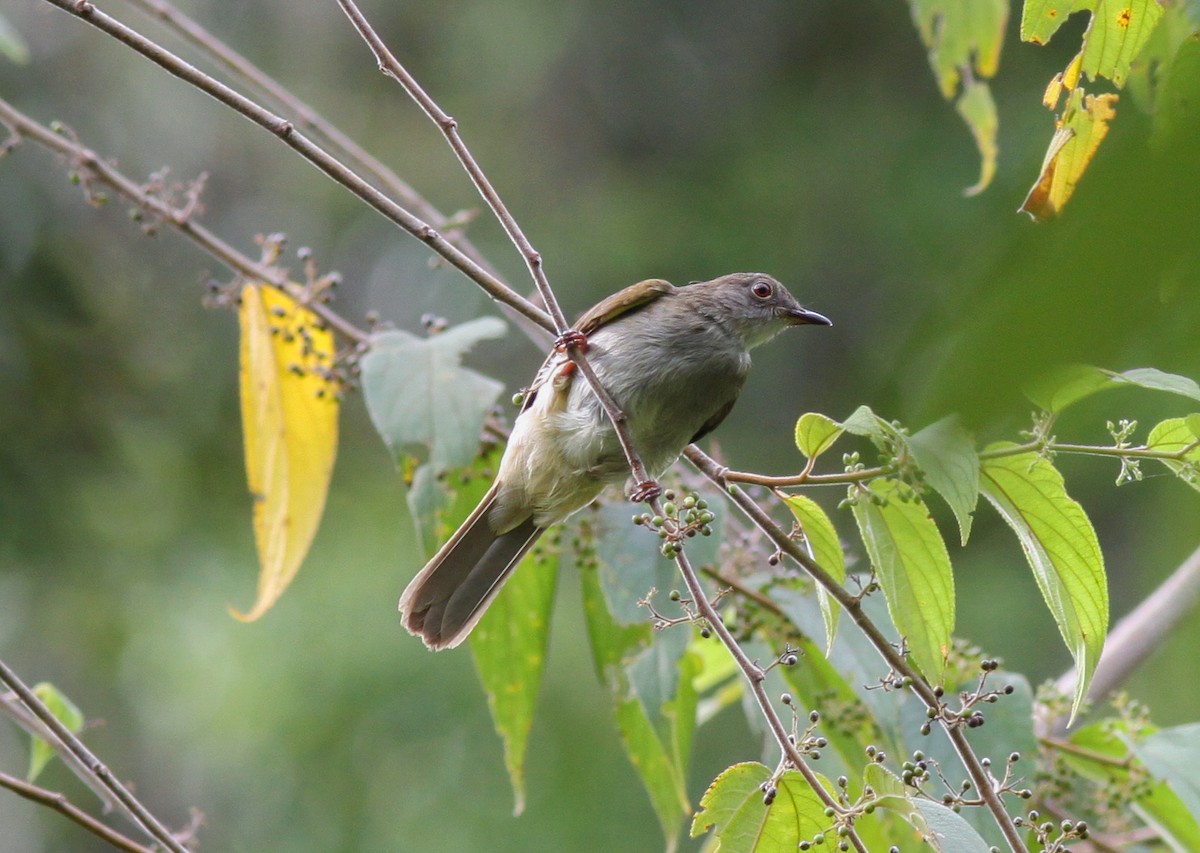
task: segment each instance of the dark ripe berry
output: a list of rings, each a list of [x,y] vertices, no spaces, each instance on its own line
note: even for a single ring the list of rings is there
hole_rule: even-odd
[[[792,696],[788,693],[784,692],[781,696],[781,700],[783,704],[787,705],[791,705],[792,701]]]
[[[818,723],[820,719],[820,714],[816,709],[810,712],[809,718],[810,722],[814,724]]]
[[[1010,684],[1005,686],[1004,691],[1005,695],[1011,695],[1014,691],[1014,686]]]
[[[788,654],[783,657],[781,661],[783,665],[791,667],[795,665],[798,661],[798,657],[794,654]]]
[[[1014,752],[1010,754],[1008,759],[1009,763],[1016,763],[1020,760],[1020,756],[1019,752]]]
[[[711,632],[709,628],[705,627],[700,630],[701,637],[706,639],[711,636]]]

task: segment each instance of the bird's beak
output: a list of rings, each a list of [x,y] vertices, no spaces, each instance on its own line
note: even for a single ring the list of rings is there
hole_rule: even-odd
[[[833,322],[825,316],[817,312],[797,306],[794,308],[786,308],[783,313],[786,320],[794,324],[808,324],[826,326],[831,326]]]

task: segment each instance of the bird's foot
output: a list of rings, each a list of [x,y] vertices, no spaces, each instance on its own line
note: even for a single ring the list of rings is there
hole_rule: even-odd
[[[646,480],[637,483],[631,491],[629,497],[630,501],[636,503],[648,502],[658,497],[662,494],[662,489],[658,482],[651,480]]]
[[[588,341],[585,334],[575,329],[567,329],[555,340],[555,350],[558,352],[566,352],[573,349],[582,352],[587,352]]]

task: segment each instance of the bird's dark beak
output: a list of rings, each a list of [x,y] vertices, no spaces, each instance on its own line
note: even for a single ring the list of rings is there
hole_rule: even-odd
[[[833,322],[825,316],[817,312],[797,306],[798,307],[785,309],[784,313],[784,317],[794,324],[808,324],[826,326],[831,326]]]

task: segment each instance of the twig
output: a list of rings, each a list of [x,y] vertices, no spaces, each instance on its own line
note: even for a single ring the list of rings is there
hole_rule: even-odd
[[[97,180],[183,234],[231,270],[249,280],[260,281],[284,291],[297,298],[330,326],[354,342],[366,340],[366,334],[321,302],[304,299],[302,288],[291,285],[281,270],[254,261],[231,246],[204,226],[195,222],[189,212],[175,209],[165,200],[154,195],[77,141],[54,131],[20,112],[0,98],[0,122],[9,126],[19,137],[28,138],[68,159],[74,167],[86,171]]]
[[[1193,608],[1200,594],[1200,548],[1197,548],[1156,590],[1116,624],[1109,634],[1090,686],[1093,695],[1103,696],[1116,689],[1148,657],[1160,647],[1166,637]],[[1044,714],[1045,708],[1036,720],[1038,735],[1047,736],[1059,728],[1062,719]],[[1078,673],[1073,667],[1056,681],[1056,689],[1067,695],[1073,694]]]
[[[164,24],[169,30],[286,111],[290,112],[299,126],[311,131],[332,151],[337,153],[359,172],[373,179],[381,189],[390,194],[437,229],[445,229],[455,223],[387,166],[291,91],[225,42],[165,0],[126,0],[131,4]],[[460,228],[442,231],[448,242],[453,243],[480,266],[498,279],[504,280]],[[501,302],[501,307],[535,344],[544,345],[549,339],[545,329]]]
[[[535,250],[461,137],[457,121],[443,110],[396,58],[352,0],[338,0],[339,5],[372,52],[382,73],[396,80],[440,130],[481,196],[524,260],[552,321],[554,330],[561,341],[570,328],[546,276],[541,254]],[[611,421],[637,484],[649,483],[650,477],[631,439],[625,424],[625,416],[616,402],[602,385],[579,346],[565,346],[566,352],[584,377]]]
[[[38,698],[4,662],[0,659],[0,680],[20,698],[21,702],[51,730],[67,750],[77,757],[89,770],[128,810],[131,815],[145,832],[172,853],[189,853],[173,835],[115,776]]]
[[[777,548],[789,555],[835,598],[895,673],[909,679],[913,692],[928,708],[939,711],[938,719],[973,783],[1014,853],[1029,853],[1024,840],[992,784],[991,778],[967,740],[961,727],[948,724],[940,715],[941,701],[927,681],[892,645],[865,613],[858,598],[851,594],[826,572],[777,525],[762,508],[741,489],[729,488],[724,476],[726,470],[694,445],[689,445],[684,454],[703,474],[729,494],[732,501],[770,538]]]
[[[152,849],[142,845],[104,824],[72,804],[64,794],[39,787],[4,773],[0,771],[0,787],[6,788],[31,801],[55,810],[117,849],[133,853],[155,853]]]
[[[87,0],[45,0],[51,4],[83,20],[127,45],[174,75],[204,92],[270,132],[331,178],[404,230],[425,244],[482,288],[493,299],[508,305],[544,328],[553,329],[554,325],[549,315],[502,282],[461,251],[432,226],[368,183],[351,169],[297,129],[294,124],[206,74],[156,43],[103,12]]]

